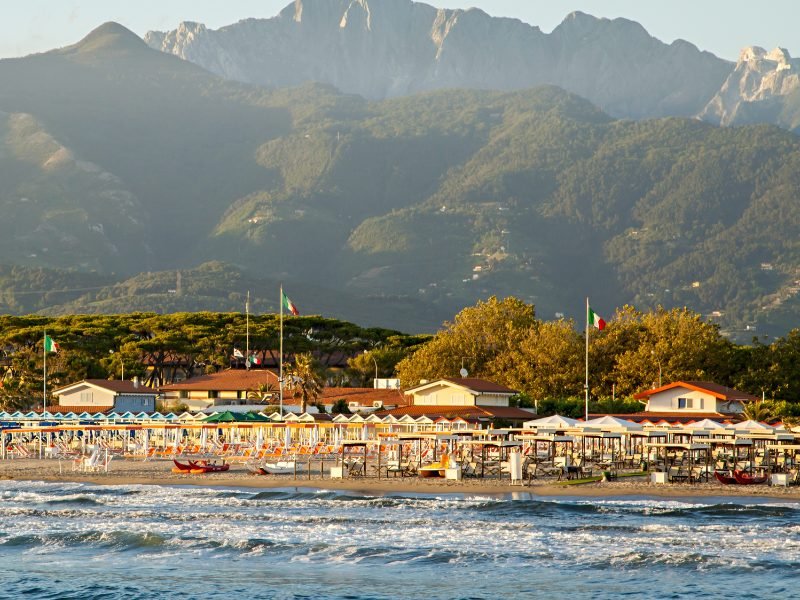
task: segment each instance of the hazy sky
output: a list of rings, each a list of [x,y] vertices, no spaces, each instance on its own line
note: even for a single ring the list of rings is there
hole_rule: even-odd
[[[666,42],[683,38],[724,58],[735,60],[742,46],[759,45],[770,49],[779,45],[788,49],[793,56],[800,56],[800,0],[773,0],[763,3],[746,0],[429,0],[428,4],[450,8],[478,7],[495,16],[516,17],[549,32],[571,11],[580,10],[596,16],[628,18],[639,22],[653,35]],[[249,17],[274,17],[290,0],[110,0],[4,0],[0,22],[0,57],[18,56],[72,44],[102,22],[111,20],[119,22],[141,35],[151,29],[172,29],[182,20],[198,21],[215,28]]]

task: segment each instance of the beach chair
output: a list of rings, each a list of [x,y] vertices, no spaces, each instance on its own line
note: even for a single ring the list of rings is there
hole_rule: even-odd
[[[800,468],[793,468],[788,470],[788,485],[800,485]]]
[[[673,482],[679,482],[688,480],[690,474],[686,472],[681,468],[683,467],[673,465],[669,467],[668,472],[668,481]]]
[[[689,483],[708,482],[709,480],[709,474],[707,469],[703,466],[695,466],[691,468],[689,475]]]
[[[357,459],[348,465],[348,473],[349,477],[365,477],[365,464],[361,459]]]
[[[84,470],[90,472],[101,472],[103,471],[108,472],[109,463],[111,462],[114,457],[113,453],[108,452],[104,454],[100,453],[97,459],[89,462],[85,465]]]
[[[462,477],[469,477],[473,478],[478,476],[479,474],[476,462],[464,461],[462,464]]]

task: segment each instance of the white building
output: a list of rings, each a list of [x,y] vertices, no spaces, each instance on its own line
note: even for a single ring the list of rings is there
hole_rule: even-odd
[[[406,390],[406,394],[412,396],[412,405],[417,406],[479,406],[508,407],[510,398],[519,392],[502,385],[476,378],[447,378],[424,383]]]
[[[62,387],[53,391],[53,395],[58,399],[58,405],[51,408],[52,411],[69,412],[95,412],[112,410],[116,412],[154,412],[157,392],[141,385],[136,381],[88,379]]]
[[[718,414],[722,415],[739,414],[743,412],[745,404],[757,400],[756,396],[717,384],[703,381],[678,381],[653,389],[636,394],[634,398],[646,404],[645,413],[675,414],[698,415]]]

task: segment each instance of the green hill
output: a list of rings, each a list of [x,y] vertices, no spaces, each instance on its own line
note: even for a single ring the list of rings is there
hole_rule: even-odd
[[[586,294],[601,313],[630,302],[644,307],[684,305],[715,318],[730,331],[781,333],[798,317],[800,148],[797,136],[774,127],[758,126],[721,129],[690,119],[614,120],[581,98],[552,87],[509,93],[453,90],[372,103],[317,84],[289,90],[265,90],[224,81],[178,58],[151,50],[125,28],[107,23],[73,47],[0,63],[0,201],[6,209],[0,239],[4,263],[32,269],[0,280],[10,290],[33,292],[22,274],[51,268],[70,290],[69,274],[89,274],[109,288],[65,300],[7,301],[8,310],[86,311],[240,309],[244,290],[258,288],[260,297],[272,297],[279,281],[291,288],[297,302],[315,312],[406,330],[431,330],[462,307],[490,295],[514,295],[535,303],[542,318],[561,313],[580,319]],[[183,294],[175,293],[177,270],[185,273]]]

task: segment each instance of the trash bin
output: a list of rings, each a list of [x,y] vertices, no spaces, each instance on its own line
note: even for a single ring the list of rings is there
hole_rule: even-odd
[[[647,461],[642,461],[640,465],[640,470],[644,472],[647,472],[649,466]]]

